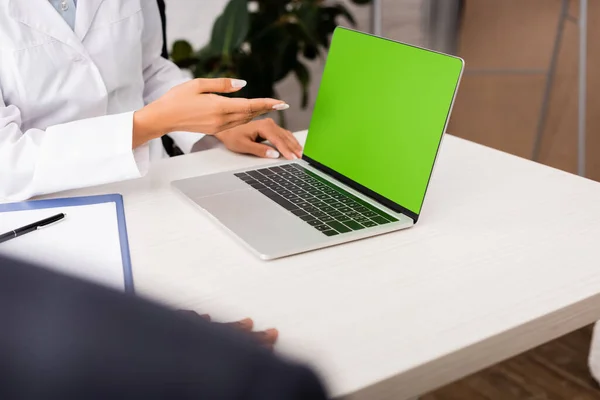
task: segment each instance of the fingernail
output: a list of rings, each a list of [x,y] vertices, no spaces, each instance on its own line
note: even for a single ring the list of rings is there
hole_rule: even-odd
[[[268,149],[270,150],[267,150],[266,155],[269,158],[276,159],[280,157],[280,153],[277,151],[272,149]]]
[[[277,337],[279,333],[277,329],[267,329],[266,331],[265,329],[265,334],[269,336],[273,336]]]
[[[254,325],[253,320],[247,318],[243,320],[242,320],[237,323],[239,327],[251,329],[253,326]]]
[[[297,160],[299,158],[294,154],[292,154],[292,158],[293,160]]]
[[[274,110],[281,111],[289,109],[290,106],[288,104],[284,103],[280,103],[273,106],[273,108]]]
[[[246,86],[247,84],[248,83],[244,80],[236,79],[231,79],[231,86],[234,88],[242,88]]]

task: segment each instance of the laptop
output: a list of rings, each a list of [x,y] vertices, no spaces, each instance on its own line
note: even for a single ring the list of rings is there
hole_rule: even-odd
[[[260,258],[269,260],[413,227],[418,221],[437,155],[450,115],[465,62],[460,58],[338,27],[333,34],[329,53],[309,128],[302,159],[277,163],[267,166],[207,175],[176,181],[171,184],[236,237]]]

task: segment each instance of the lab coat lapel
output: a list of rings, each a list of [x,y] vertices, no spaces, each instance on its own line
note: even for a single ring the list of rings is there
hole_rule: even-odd
[[[64,43],[78,50],[83,50],[83,46],[77,38],[70,27],[57,12],[53,7],[48,0],[9,0],[8,11],[10,17],[28,26],[32,29],[39,31]]]
[[[82,42],[89,31],[91,27],[97,12],[101,4],[105,0],[80,0],[77,4],[77,9],[75,25],[75,32],[78,37]]]

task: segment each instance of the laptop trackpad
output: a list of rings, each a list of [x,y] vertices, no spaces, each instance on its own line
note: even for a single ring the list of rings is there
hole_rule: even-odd
[[[224,225],[251,246],[262,254],[284,253],[298,248],[316,244],[323,241],[323,234],[297,217],[252,188],[250,190],[230,192],[208,197],[197,198],[196,202],[203,208],[208,211]]]
[[[192,199],[197,200],[204,197],[217,195],[218,194],[251,189],[250,186],[245,183],[231,173],[220,173],[203,176],[190,178],[174,182],[173,185]]]

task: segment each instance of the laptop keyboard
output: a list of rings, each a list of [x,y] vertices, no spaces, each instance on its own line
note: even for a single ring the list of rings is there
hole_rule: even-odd
[[[332,236],[377,226],[399,221],[393,217],[297,164],[286,164],[281,166],[253,170],[234,174],[238,178],[327,236]]]

